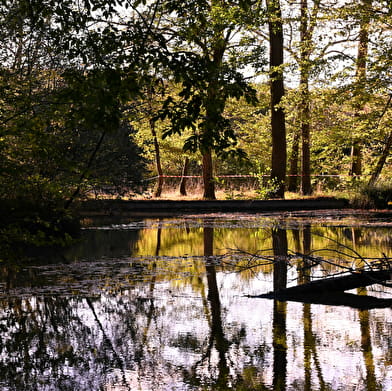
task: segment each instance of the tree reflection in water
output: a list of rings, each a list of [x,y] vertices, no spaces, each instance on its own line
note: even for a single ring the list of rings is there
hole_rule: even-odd
[[[373,356],[370,329],[369,316],[370,318],[369,310],[358,310],[359,314],[361,337],[361,347],[363,354],[366,371],[366,375],[365,382],[367,391],[379,391],[383,388],[378,384],[375,373],[374,357]],[[367,295],[366,288],[361,288],[358,290],[358,294],[363,295]]]
[[[287,355],[287,336],[286,325],[287,303],[276,300],[274,300],[273,309],[273,352],[274,356],[273,367],[273,391],[286,390]],[[272,228],[272,237],[274,261],[273,266],[273,291],[286,288],[287,282],[288,245],[287,240],[286,230],[279,228]]]
[[[77,308],[82,305],[83,299],[72,299],[45,297],[35,297],[23,299],[16,299],[2,302],[3,315],[1,324],[2,326],[0,384],[6,390],[45,390],[50,389],[73,390],[78,389],[85,390],[99,389],[102,377],[105,377],[106,368],[112,361],[111,353],[103,355],[95,349],[101,337],[93,331],[77,313]]]
[[[208,347],[208,356],[211,356],[211,349],[214,344],[218,354],[218,376],[215,382],[217,389],[227,389],[228,385],[228,381],[229,369],[226,357],[229,349],[229,343],[224,334],[221,315],[221,305],[213,256],[213,234],[214,230],[211,226],[205,225],[203,230],[204,254],[206,265],[206,271],[208,290],[208,299],[210,306],[211,317],[210,328],[210,341]]]
[[[9,292],[0,295],[0,391],[99,390],[105,391],[148,390],[204,390],[270,391],[362,389],[372,391],[390,391],[392,331],[390,309],[358,310],[346,308],[342,311],[334,307],[248,298],[243,296],[250,290],[256,291],[285,288],[294,278],[303,283],[310,280],[311,269],[306,256],[314,250],[311,224],[305,224],[290,230],[280,223],[259,231],[258,242],[270,247],[274,262],[270,265],[256,268],[254,274],[238,273],[234,264],[223,266],[221,251],[225,231],[219,227],[219,220],[209,218],[195,224],[175,225],[183,245],[191,238],[203,244],[201,254],[180,257],[169,254],[167,242],[173,243],[174,236],[162,219],[144,231],[121,232],[121,237],[130,242],[123,246],[113,232],[98,234],[102,238],[113,237],[122,257],[125,251],[136,251],[138,238],[142,241],[144,233],[150,235],[151,251],[143,257],[111,258],[96,265],[101,268],[106,261],[111,274],[88,272],[85,264],[46,268],[2,266],[1,286]],[[100,288],[90,295],[73,290],[78,280]],[[296,268],[288,268],[289,246],[306,257],[296,259]],[[254,230],[242,230],[237,228],[234,232],[239,242],[246,235],[253,236]],[[100,251],[106,246],[112,256],[114,247],[105,242]],[[351,240],[360,243],[358,233]],[[384,288],[384,293],[389,296],[392,290]],[[46,289],[34,291],[42,285]]]

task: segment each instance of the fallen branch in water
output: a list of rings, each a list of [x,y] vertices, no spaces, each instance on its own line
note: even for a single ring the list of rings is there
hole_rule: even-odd
[[[305,294],[298,294],[292,295],[279,292],[273,292],[262,295],[252,296],[246,296],[252,298],[262,298],[273,299],[281,301],[290,301],[314,304],[337,306],[346,306],[362,310],[367,310],[377,308],[381,308],[392,307],[392,299],[384,299],[371,296],[365,296],[342,292],[336,291],[338,292],[321,293],[311,294],[313,295]]]
[[[343,276],[324,278],[295,286],[277,290],[266,294],[253,297],[263,297],[278,298],[300,295],[319,294],[327,294],[333,292],[342,292],[357,288],[364,287],[392,279],[392,271],[380,270],[378,271],[366,271],[354,272],[351,274]]]
[[[289,266],[293,266],[292,261],[296,261],[298,279],[306,277],[306,282],[295,286],[288,287],[284,286],[267,293],[259,295],[247,296],[248,297],[276,299],[282,301],[300,301],[298,302],[332,305],[344,305],[360,309],[383,308],[392,306],[392,299],[379,299],[375,297],[355,295],[347,293],[345,291],[377,284],[392,288],[392,258],[387,257],[366,259],[353,250],[354,256],[345,251],[337,250],[321,249],[313,251],[309,254],[291,253],[287,251],[286,255],[276,256],[244,253],[237,250],[234,254],[242,254],[248,259],[247,263],[238,266],[239,272],[262,266],[273,265],[276,274],[275,265],[283,261]],[[326,259],[314,253],[330,251],[345,258],[337,260]],[[324,276],[312,279],[310,271],[316,267]],[[334,271],[331,273],[331,266]],[[302,265],[298,264],[299,260]]]

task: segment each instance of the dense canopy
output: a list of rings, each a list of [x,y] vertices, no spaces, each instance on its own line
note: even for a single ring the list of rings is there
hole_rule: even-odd
[[[391,109],[392,9],[389,1],[363,0],[234,1],[218,0],[185,1],[169,0],[103,0],[59,1],[3,0],[0,9],[0,199],[15,206],[25,203],[39,207],[68,208],[78,199],[99,194],[132,195],[152,183],[149,179],[158,175],[160,188],[164,175],[197,174],[203,178],[204,198],[215,199],[216,184],[229,186],[217,178],[223,175],[254,175],[260,182],[259,196],[282,197],[287,190],[309,195],[316,190],[347,189],[348,185],[387,183],[391,172]]]

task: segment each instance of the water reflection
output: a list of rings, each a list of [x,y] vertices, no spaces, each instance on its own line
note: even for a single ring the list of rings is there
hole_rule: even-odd
[[[365,383],[367,391],[372,391],[381,390],[377,383],[377,379],[375,373],[375,368],[373,355],[372,348],[370,331],[369,314],[369,310],[360,310],[359,315],[361,335],[361,345],[366,371]],[[359,295],[366,295],[366,291],[364,287],[359,290]]]
[[[276,300],[274,300],[273,309],[273,321],[272,325],[273,329],[273,390],[286,390],[287,357],[287,342],[286,327],[287,303]],[[273,253],[274,257],[273,270],[273,289],[277,290],[286,288],[287,284],[288,247],[286,230],[281,228],[272,228]]]
[[[214,347],[218,353],[218,373],[217,377],[214,381],[215,389],[227,389],[228,384],[229,369],[226,356],[229,350],[229,343],[224,334],[221,315],[221,304],[219,294],[219,290],[217,282],[217,275],[214,263],[212,258],[213,254],[213,234],[214,230],[211,226],[205,225],[203,232],[204,254],[206,265],[206,272],[208,291],[208,299],[210,306],[211,319],[210,322],[210,339],[207,351],[202,359],[211,361],[212,348]]]
[[[355,233],[340,221],[324,226],[307,221],[255,216],[207,216],[201,219],[139,221],[87,230],[85,234],[86,241],[65,253],[62,263],[42,262],[2,268],[0,304],[0,390],[95,390],[114,391],[137,390],[280,390],[372,390],[389,391],[392,387],[392,325],[390,308],[358,310],[352,308],[252,298],[246,296],[309,281],[313,275],[326,273],[305,256],[314,253],[331,255],[341,238],[346,249],[350,247],[370,259],[390,251],[381,245],[365,248],[362,240],[371,236],[356,223]],[[378,285],[354,293],[392,299],[392,289]],[[378,244],[390,241],[390,230],[370,228]],[[265,262],[260,266],[249,267],[257,251]],[[346,258],[341,254],[333,261],[344,263]]]

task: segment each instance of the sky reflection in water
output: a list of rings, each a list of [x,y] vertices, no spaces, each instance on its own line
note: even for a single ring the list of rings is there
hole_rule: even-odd
[[[270,262],[256,267],[253,263],[281,254],[283,248],[289,254],[314,253],[339,263],[360,263],[355,253],[371,259],[384,255],[391,257],[391,229],[387,220],[380,224],[377,220],[349,217],[317,218],[247,215],[211,216],[166,220],[127,221],[87,229],[84,233],[85,241],[62,255],[62,263],[52,256],[42,261],[16,268],[2,267],[0,302],[0,390],[103,390],[108,391],[143,390],[375,390],[392,390],[392,325],[391,308],[359,310],[348,307],[285,302],[246,297],[268,292],[277,284],[293,285],[310,277],[301,267],[302,257],[293,257],[279,269]],[[376,285],[356,293],[392,299],[392,289]],[[321,274],[333,271],[331,267],[322,269],[317,266],[311,273]]]

